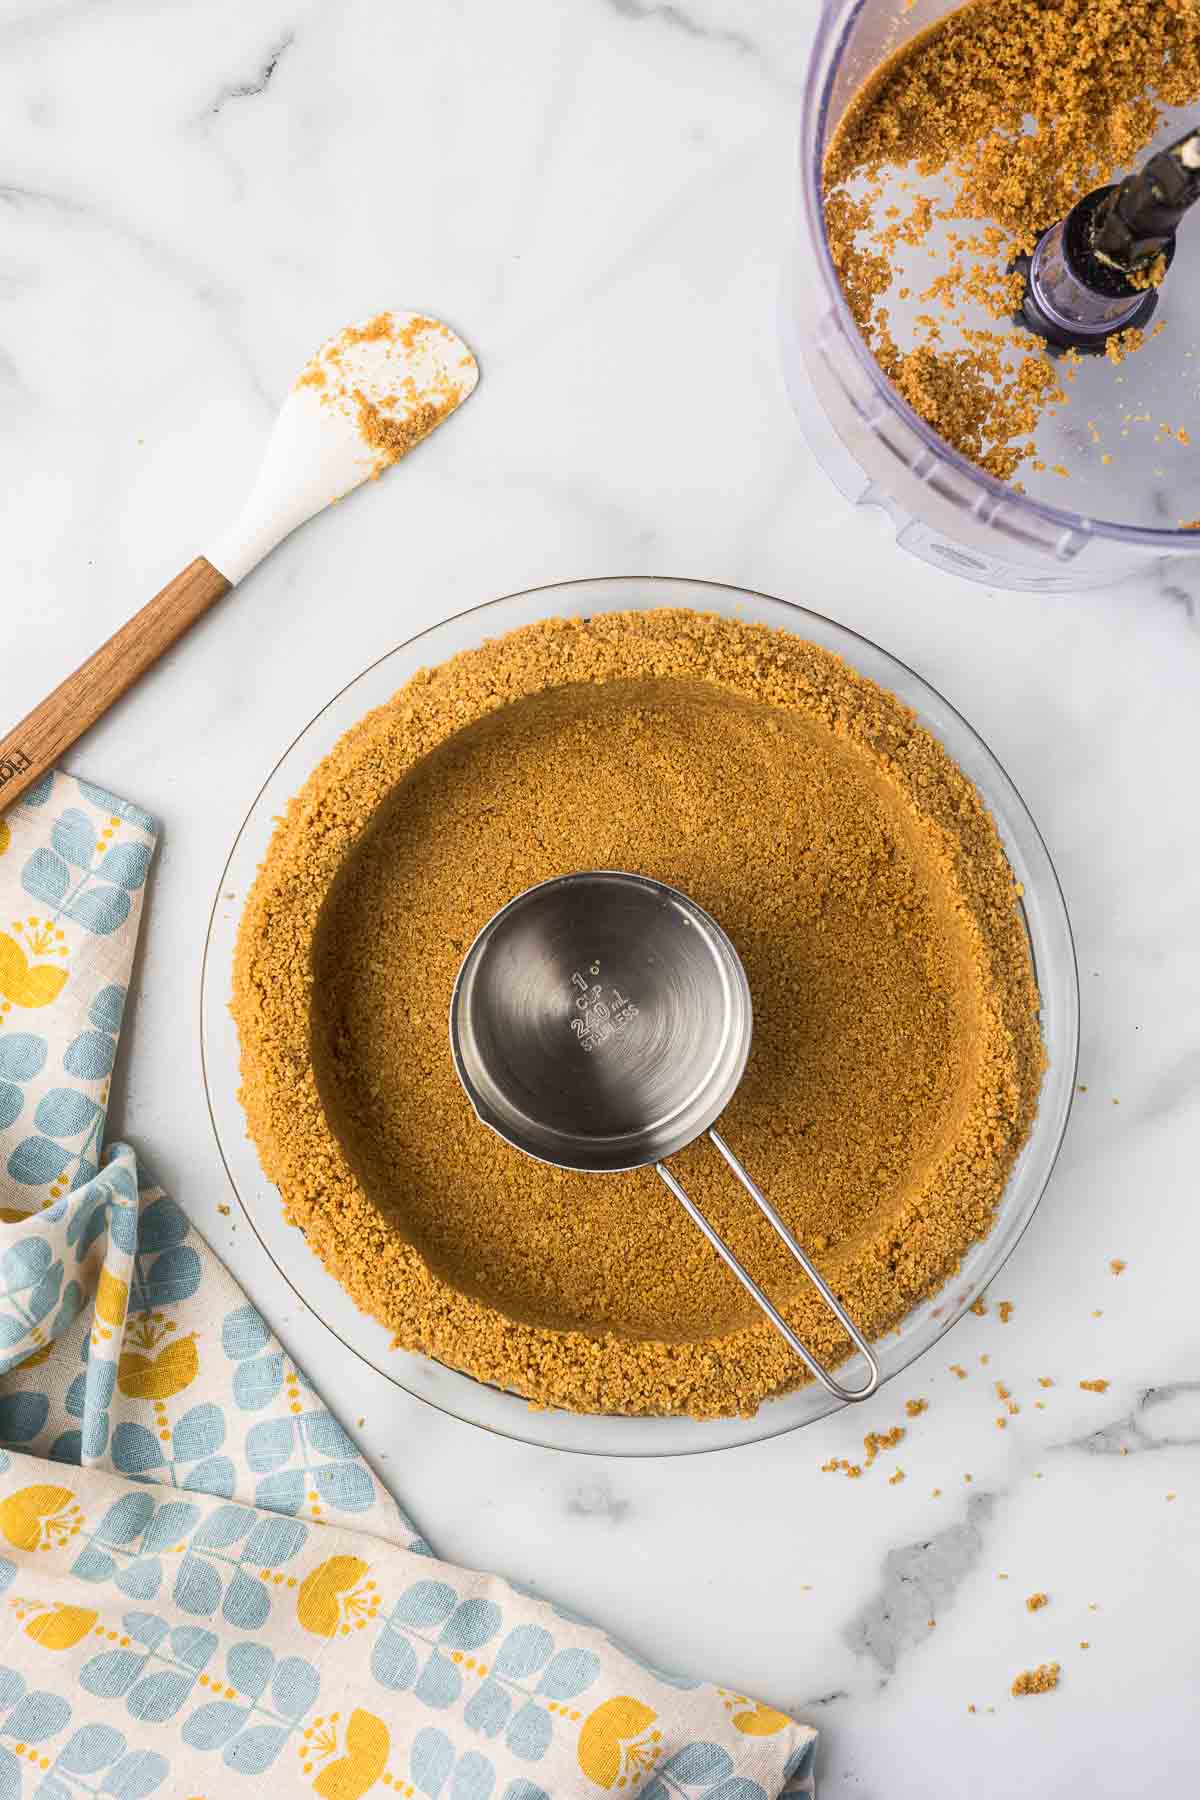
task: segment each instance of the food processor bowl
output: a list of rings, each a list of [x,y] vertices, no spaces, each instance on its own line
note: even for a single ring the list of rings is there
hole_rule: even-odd
[[[929,564],[989,586],[1052,592],[1103,586],[1142,572],[1163,559],[1200,553],[1200,531],[1184,528],[1200,510],[1192,441],[1200,444],[1200,335],[1190,297],[1200,290],[1200,218],[1185,223],[1156,318],[1164,330],[1117,370],[1101,356],[1072,371],[1069,403],[1039,429],[1038,446],[1046,471],[1018,470],[1025,494],[986,473],[952,448],[896,393],[861,336],[839,283],[825,227],[822,181],[824,156],[854,97],[885,61],[958,8],[958,0],[823,0],[803,100],[799,156],[800,214],[780,289],[781,354],[791,399],[810,447],[839,490],[856,505],[877,505],[892,519],[898,543]],[[1145,154],[1172,141],[1192,120],[1188,112],[1173,109]]]

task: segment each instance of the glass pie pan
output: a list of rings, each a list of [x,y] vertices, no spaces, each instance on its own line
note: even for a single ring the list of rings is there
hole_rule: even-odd
[[[616,577],[556,584],[494,600],[427,629],[375,662],[333,698],[287,749],[266,780],[241,827],[217,887],[204,954],[201,1005],[201,1052],[207,1099],[220,1153],[242,1210],[281,1275],[310,1310],[354,1353],[410,1394],[459,1419],[534,1445],[600,1455],[667,1455],[706,1452],[772,1437],[812,1422],[840,1405],[813,1382],[765,1402],[751,1418],[628,1417],[532,1408],[524,1399],[420,1355],[393,1348],[389,1329],[359,1309],[309,1248],[302,1230],[285,1222],[280,1194],[262,1173],[239,1101],[239,1046],[229,1004],[234,951],[241,910],[286,803],[345,732],[368,712],[388,700],[416,672],[536,620],[665,607],[713,612],[782,629],[821,645],[910,706],[976,786],[995,821],[1018,883],[1040,994],[1040,1021],[1048,1058],[1035,1125],[1013,1169],[988,1238],[972,1246],[947,1286],[909,1311],[897,1328],[873,1345],[886,1382],[934,1345],[994,1278],[1027,1227],[1053,1169],[1064,1135],[1075,1086],[1079,1019],[1078,972],[1064,899],[1047,849],[1021,797],[989,749],[951,705],[901,661],[827,617],[772,597],[705,582],[657,577]],[[846,1379],[861,1380],[860,1357],[841,1365]]]

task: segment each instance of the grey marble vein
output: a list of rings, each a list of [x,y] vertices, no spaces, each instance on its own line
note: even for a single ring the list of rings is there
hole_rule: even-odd
[[[833,1704],[850,1697],[848,1689],[838,1688],[815,1696],[808,1696],[790,1708],[797,1718],[803,1719],[810,1710]]]
[[[64,0],[58,5],[42,4],[0,19],[0,38],[19,45],[35,42],[57,30],[60,25],[74,23],[88,12],[87,0]]]
[[[279,398],[270,392],[244,343],[232,328],[232,315],[238,302],[236,289],[163,239],[148,234],[132,222],[70,194],[13,183],[0,183],[0,204],[17,212],[26,207],[44,210],[72,223],[73,227],[108,234],[135,251],[176,285],[184,299],[209,311],[218,322],[224,340],[246,376],[254,394],[269,416],[273,416]]]
[[[752,39],[744,33],[733,29],[708,27],[694,18],[671,0],[608,0],[608,4],[623,18],[638,21],[655,19],[692,38],[728,44],[742,54],[751,55],[756,54],[756,47]]]
[[[1200,1380],[1186,1380],[1149,1387],[1142,1391],[1129,1413],[1097,1430],[1053,1446],[1057,1450],[1079,1450],[1088,1454],[1102,1456],[1135,1454],[1181,1447],[1200,1448],[1200,1418],[1195,1432],[1156,1432],[1150,1417],[1157,1409],[1183,1397],[1195,1398],[1200,1413]]]
[[[614,1494],[609,1484],[604,1481],[596,1481],[576,1488],[566,1499],[565,1512],[572,1517],[604,1519],[614,1526],[622,1523],[631,1513],[633,1503]]]
[[[23,207],[36,208],[114,236],[186,286],[190,295],[202,302],[219,300],[226,291],[211,283],[199,283],[199,267],[165,241],[150,235],[126,219],[71,194],[14,183],[0,183],[0,202],[19,212]]]
[[[882,1672],[881,1687],[892,1676],[903,1653],[929,1637],[931,1619],[936,1620],[952,1603],[957,1589],[981,1561],[985,1528],[995,1510],[996,1495],[979,1492],[969,1497],[965,1519],[933,1535],[887,1553],[879,1591],[843,1629],[843,1641],[857,1655],[871,1659]]]
[[[1195,627],[1200,621],[1196,595],[1185,583],[1186,566],[1176,557],[1155,565],[1153,576],[1159,595],[1174,606],[1181,608],[1189,624]]]
[[[81,217],[90,210],[81,202],[70,197],[14,183],[0,183],[0,202],[13,208],[19,208],[24,205],[46,208]]]
[[[1146,1117],[1161,1117],[1193,1102],[1200,1096],[1200,1049],[1192,1049],[1184,1052],[1152,1087],[1141,1110]],[[1178,595],[1191,621],[1196,621],[1195,598],[1183,590],[1164,586],[1163,592],[1170,597]]]
[[[266,91],[282,58],[295,42],[295,32],[287,31],[275,44],[254,76],[245,81],[223,84],[215,97],[204,110],[203,117],[217,116],[227,104],[234,100],[247,99],[261,94]]]
[[[28,391],[21,376],[16,359],[4,345],[0,344],[0,386],[12,392],[23,393]]]

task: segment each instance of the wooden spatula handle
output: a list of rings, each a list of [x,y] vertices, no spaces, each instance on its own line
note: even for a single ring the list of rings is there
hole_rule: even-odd
[[[230,591],[231,584],[206,558],[196,558],[0,741],[0,813],[30,785],[54,766],[59,756],[121,697],[152,664],[216,601]]]

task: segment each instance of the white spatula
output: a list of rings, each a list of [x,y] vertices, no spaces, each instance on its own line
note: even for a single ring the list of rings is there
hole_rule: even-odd
[[[415,313],[384,313],[327,341],[304,368],[280,409],[256,482],[239,518],[206,556],[198,556],[0,741],[0,807],[2,811],[55,762],[206,610],[246,576],[280,541],[314,514],[388,468],[468,397],[478,381],[478,364],[463,342],[441,322]]]

